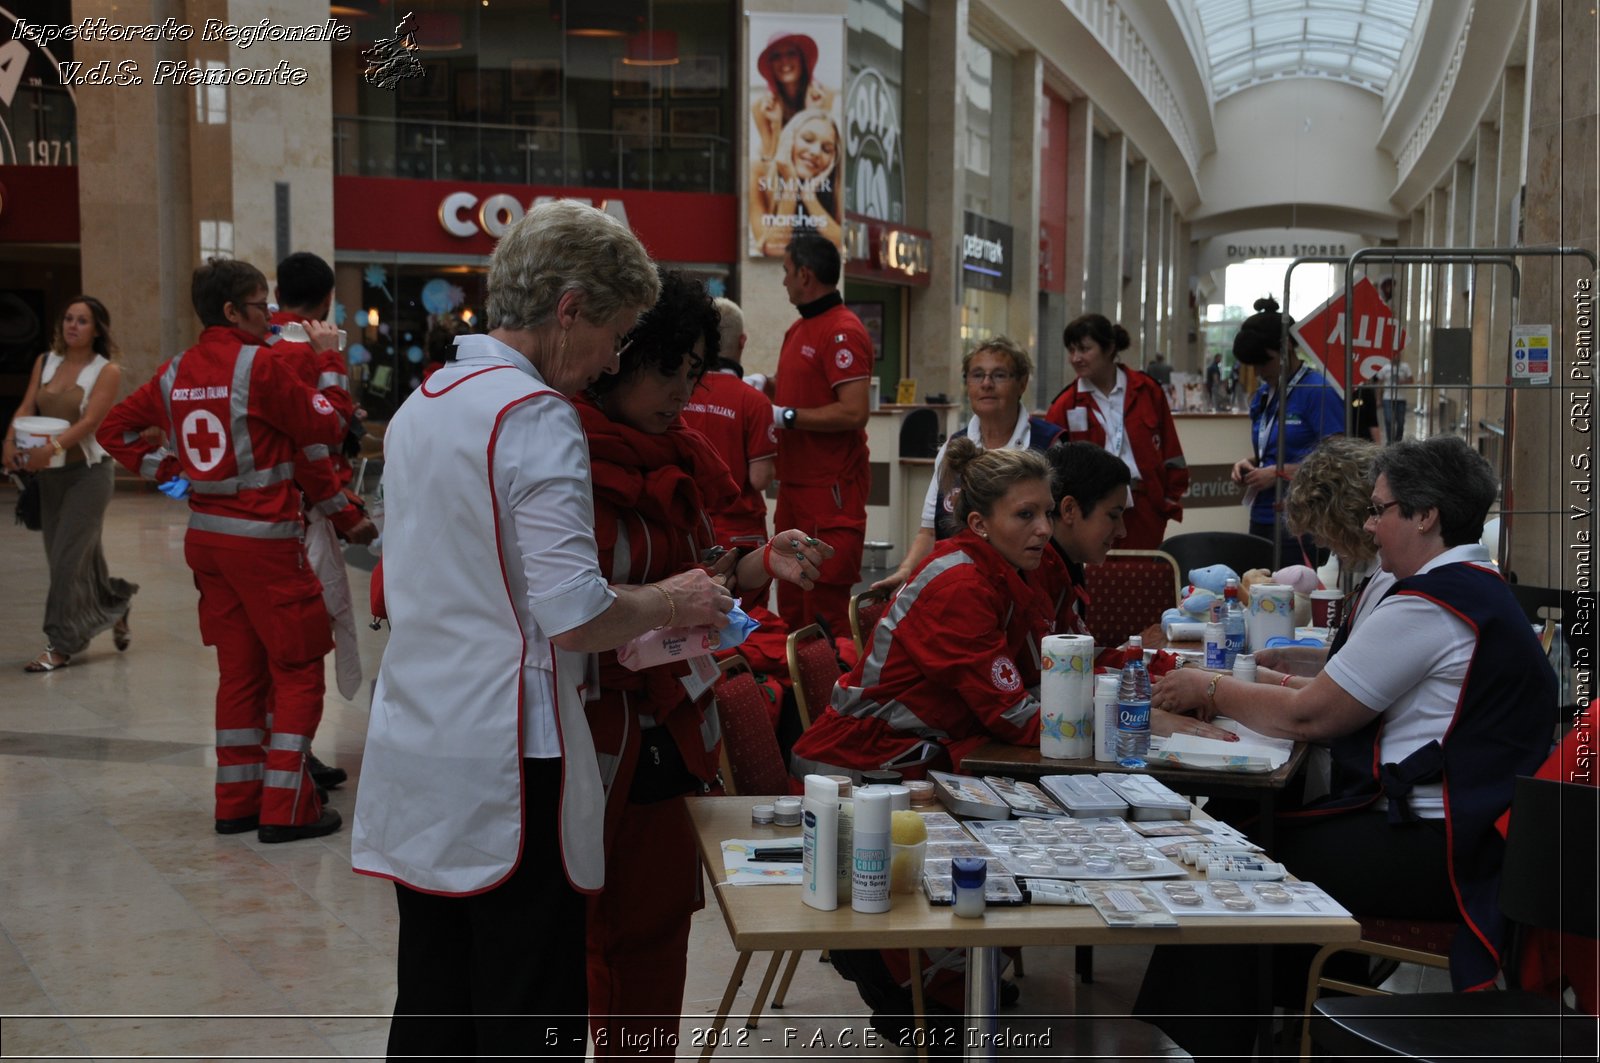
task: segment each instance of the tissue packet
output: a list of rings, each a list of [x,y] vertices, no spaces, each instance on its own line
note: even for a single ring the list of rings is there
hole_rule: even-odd
[[[634,671],[670,662],[704,656],[740,645],[761,625],[748,615],[736,603],[728,614],[729,623],[722,629],[711,627],[659,629],[644,633],[617,650],[618,663]]]

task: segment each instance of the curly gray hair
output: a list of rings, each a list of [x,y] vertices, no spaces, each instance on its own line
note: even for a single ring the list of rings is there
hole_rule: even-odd
[[[561,296],[570,291],[582,295],[581,315],[592,323],[602,323],[630,306],[640,312],[654,304],[660,291],[657,272],[642,244],[622,222],[602,211],[567,199],[537,206],[509,228],[494,250],[489,267],[485,322],[489,329],[532,329],[544,325],[554,313]]]

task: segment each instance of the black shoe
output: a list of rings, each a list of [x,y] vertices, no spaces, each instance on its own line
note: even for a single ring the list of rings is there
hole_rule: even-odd
[[[215,820],[215,830],[217,834],[228,835],[257,830],[259,823],[259,816],[248,816],[235,818]]]
[[[326,789],[336,788],[348,780],[348,772],[344,769],[327,765],[313,754],[308,754],[307,768],[310,774],[317,785]]]
[[[258,838],[261,843],[270,844],[321,837],[338,831],[342,825],[342,818],[339,811],[325,807],[319,820],[315,822],[296,826],[284,825],[261,825],[258,830]]]

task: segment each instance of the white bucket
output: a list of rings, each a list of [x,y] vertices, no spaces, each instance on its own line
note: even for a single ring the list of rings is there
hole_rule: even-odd
[[[71,425],[67,420],[59,418],[36,416],[17,417],[13,422],[16,450],[21,451],[50,445],[52,440],[67,430]],[[53,456],[47,467],[62,467],[65,462],[65,453],[58,453]]]

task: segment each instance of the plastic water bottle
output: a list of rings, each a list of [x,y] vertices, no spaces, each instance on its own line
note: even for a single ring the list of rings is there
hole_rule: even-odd
[[[1117,757],[1122,766],[1142,767],[1149,750],[1151,702],[1151,683],[1143,656],[1142,637],[1136,636],[1129,639],[1127,662],[1122,669],[1118,695]]]
[[[1223,669],[1231,671],[1238,654],[1244,650],[1246,627],[1244,610],[1239,600],[1239,582],[1231,578],[1225,581],[1224,593],[1225,605],[1224,628],[1226,643],[1226,660]]]

